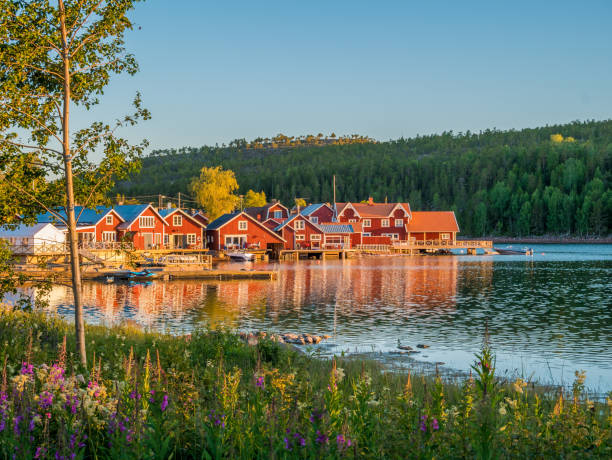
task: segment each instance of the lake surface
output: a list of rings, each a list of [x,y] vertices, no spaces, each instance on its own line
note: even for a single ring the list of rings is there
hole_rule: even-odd
[[[86,321],[93,322],[133,321],[146,327],[167,332],[182,333],[205,327],[223,325],[244,330],[265,330],[271,332],[304,332],[334,335],[320,347],[325,353],[387,351],[397,350],[398,341],[405,345],[427,344],[431,347],[411,357],[418,361],[443,362],[452,369],[467,371],[481,345],[486,327],[497,356],[497,370],[502,374],[531,376],[541,381],[567,385],[573,381],[575,370],[587,370],[587,386],[600,392],[612,390],[612,245],[535,245],[535,256],[372,256],[348,260],[302,261],[296,263],[256,264],[255,268],[274,268],[279,270],[278,280],[217,282],[191,281],[156,282],[146,285],[85,283]],[[68,317],[72,315],[72,297],[69,287],[55,287],[50,294],[50,309]]]

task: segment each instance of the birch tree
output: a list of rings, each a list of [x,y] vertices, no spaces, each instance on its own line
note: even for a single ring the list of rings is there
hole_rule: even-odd
[[[95,122],[87,127],[71,130],[71,112],[76,106],[81,113],[96,107],[113,74],[125,73],[134,74],[139,69],[135,59],[125,48],[125,34],[134,27],[128,15],[138,0],[0,0],[0,174],[3,203],[0,207],[0,221],[10,222],[18,212],[26,221],[33,220],[37,211],[46,210],[67,227],[71,277],[74,297],[76,343],[81,362],[86,366],[86,355],[77,225],[80,215],[75,213],[75,202],[84,207],[99,202],[117,179],[124,178],[138,166],[138,160],[146,143],[131,145],[117,134],[119,128],[128,127],[149,116],[148,111],[142,107],[139,93],[135,96],[133,114],[109,123]],[[102,158],[96,163],[91,157],[94,152]]]

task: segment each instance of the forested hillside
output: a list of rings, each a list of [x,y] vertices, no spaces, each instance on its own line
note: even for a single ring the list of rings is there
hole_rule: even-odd
[[[379,201],[409,201],[413,210],[456,210],[463,235],[539,235],[544,234],[609,235],[612,222],[611,160],[612,156],[612,120],[584,122],[515,131],[488,130],[480,133],[446,133],[378,143],[300,147],[288,149],[190,148],[154,152],[144,160],[141,172],[129,182],[118,184],[116,191],[129,196],[188,193],[190,182],[203,166],[219,165],[235,171],[242,193],[249,189],[266,191],[267,196],[292,205],[294,197],[302,197],[311,202],[332,201],[332,175],[337,175],[337,201],[360,201],[370,196]]]

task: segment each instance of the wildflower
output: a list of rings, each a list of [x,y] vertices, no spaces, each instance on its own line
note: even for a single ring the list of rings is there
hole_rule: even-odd
[[[135,390],[134,390],[129,394],[129,398],[133,400],[139,400],[141,399],[141,395]]]
[[[19,425],[23,419],[23,416],[19,415],[14,418],[14,428],[13,428],[15,435],[20,435],[21,431],[20,430]]]
[[[46,454],[46,450],[44,447],[40,446],[38,446],[35,452],[34,459],[44,458],[45,452]]]
[[[168,396],[169,395],[165,394],[161,403],[161,411],[164,412],[167,408],[169,403],[168,400]]]
[[[311,423],[314,423],[321,420],[323,416],[323,411],[313,410],[309,419]]]
[[[433,418],[432,425],[432,429],[435,431],[439,430],[439,426],[438,421],[436,418]]]
[[[528,384],[521,379],[519,377],[512,385],[515,392],[522,394],[523,392],[523,388]]]
[[[499,410],[499,414],[503,416],[507,414],[507,412],[506,408],[504,404],[501,404]]]
[[[32,418],[29,423],[29,425],[28,429],[30,432],[34,431],[35,427],[35,420],[36,419]]]
[[[302,437],[300,433],[296,432],[294,435],[294,437],[296,440],[299,446],[304,447],[306,443],[305,438]]]
[[[262,388],[264,388],[265,381],[264,376],[259,376],[256,381],[256,386]]]
[[[42,409],[47,409],[51,407],[53,403],[53,394],[47,391],[45,391],[40,395],[39,406]]]
[[[288,438],[286,437],[284,437],[284,439],[285,449],[290,451],[292,450],[290,442]]]
[[[427,431],[427,427],[426,423],[427,419],[427,415],[423,415],[421,416],[420,429],[421,431],[425,432]]]
[[[328,442],[328,438],[325,434],[320,432],[321,431],[317,430],[316,435],[317,435],[316,442],[320,444],[325,444]]]
[[[23,375],[33,375],[34,373],[33,369],[33,365],[23,361],[22,366],[20,373]]]

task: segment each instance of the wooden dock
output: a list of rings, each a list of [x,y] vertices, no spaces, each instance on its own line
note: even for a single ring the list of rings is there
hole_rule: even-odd
[[[438,254],[447,252],[449,253],[453,250],[458,250],[465,251],[469,255],[476,255],[479,250],[488,255],[498,254],[493,247],[493,241],[477,240],[454,240],[456,241],[437,240],[413,241],[405,242],[397,242],[391,245],[361,245],[355,246],[363,253],[379,253],[398,254],[417,255]]]
[[[281,250],[278,256],[280,261],[296,261],[302,259],[346,259],[355,257],[360,252],[356,249],[299,249],[295,250]]]

